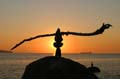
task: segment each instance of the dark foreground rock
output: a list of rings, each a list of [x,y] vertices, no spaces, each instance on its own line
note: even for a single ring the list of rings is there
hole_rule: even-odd
[[[101,72],[99,68],[97,67],[88,67],[88,70],[92,72],[93,73],[97,73]]]
[[[98,79],[96,75],[95,75],[86,68],[85,66],[78,63],[69,59],[63,58],[64,57],[58,58],[54,56],[49,56],[51,57],[46,57],[38,60],[28,65],[25,70],[24,75],[23,73],[22,79]]]
[[[94,65],[92,61],[91,63],[91,67],[88,67],[88,70],[93,73],[97,73],[101,72],[99,68],[95,66]]]

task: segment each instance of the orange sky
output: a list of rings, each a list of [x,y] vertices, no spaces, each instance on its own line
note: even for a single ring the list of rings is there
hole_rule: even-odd
[[[111,28],[105,31],[104,34],[96,36],[88,37],[68,36],[63,36],[64,40],[64,42],[63,40],[64,45],[62,48],[62,52],[67,53],[76,53],[90,51],[97,53],[120,53],[120,35],[119,37],[120,31],[120,23],[119,25],[120,17],[120,5],[119,7],[120,1],[118,0],[89,0],[39,0],[41,1],[35,0],[25,0],[7,1],[3,0],[1,1],[0,2],[0,12],[1,10],[0,17],[0,49],[8,50],[17,43],[26,38],[27,38],[41,34],[52,33],[54,33],[58,27],[60,27],[62,32],[63,31],[86,32],[92,32],[99,28],[102,24],[103,22],[112,24],[114,28]],[[30,42],[27,42],[22,45],[14,50],[14,52],[34,52],[47,53],[51,52],[51,53],[55,52],[55,48],[51,45],[54,41],[54,37],[48,37],[46,38],[42,38],[34,40]]]

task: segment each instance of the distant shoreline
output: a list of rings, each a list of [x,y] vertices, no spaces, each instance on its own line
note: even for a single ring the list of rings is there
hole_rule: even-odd
[[[14,53],[12,51],[6,50],[0,50],[0,53]]]
[[[36,52],[13,52],[9,50],[0,50],[0,53],[12,53],[25,54],[51,54],[49,55],[53,54],[52,55],[55,53],[46,53],[42,52],[44,53]],[[119,52],[111,53],[101,53],[89,52],[82,52],[78,53],[62,53],[62,55],[71,54],[90,54],[88,55],[93,54],[120,54]]]

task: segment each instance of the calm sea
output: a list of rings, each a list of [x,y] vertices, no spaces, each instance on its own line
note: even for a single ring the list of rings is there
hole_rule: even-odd
[[[93,64],[101,69],[101,73],[97,74],[100,79],[120,79],[120,54],[68,54],[62,56],[68,58],[69,58],[82,64],[88,67],[90,66],[91,61],[95,63]],[[28,64],[40,58],[51,55],[49,54],[50,55],[46,54],[29,54],[13,53],[0,53],[0,79],[21,79],[21,77],[27,64]]]

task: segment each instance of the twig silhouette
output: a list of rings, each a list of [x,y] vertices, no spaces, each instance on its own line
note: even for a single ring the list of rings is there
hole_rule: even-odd
[[[85,33],[71,32],[67,31],[69,32],[60,32],[62,36],[63,35],[71,35],[84,36],[92,36],[96,35],[101,34],[106,30],[104,29],[107,29],[113,25],[109,24],[105,24],[103,23],[102,27],[101,27],[95,31],[91,33]],[[55,33],[51,33],[53,34],[48,34],[38,35],[34,37],[31,37],[27,39],[25,39],[19,43],[17,44],[13,47],[10,49],[12,50],[16,48],[25,42],[30,41],[34,39],[44,37],[55,36],[57,34]]]

